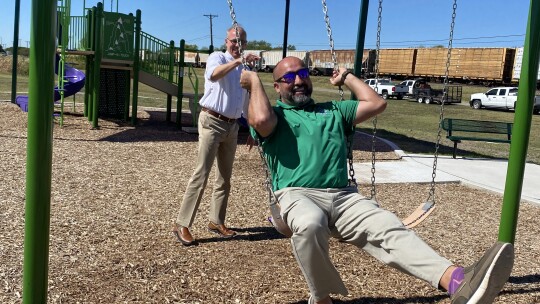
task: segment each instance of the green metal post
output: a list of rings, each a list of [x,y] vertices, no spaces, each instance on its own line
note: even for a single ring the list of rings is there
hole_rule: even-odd
[[[92,77],[91,70],[92,63],[91,58],[90,56],[86,56],[86,65],[85,63],[86,69],[86,81],[85,86],[86,86],[84,94],[84,103],[83,116],[88,118],[89,116],[89,108],[91,96],[90,97],[91,85],[91,81]]]
[[[183,98],[183,88],[184,72],[184,68],[185,64],[184,61],[185,41],[183,38],[180,42],[179,51],[180,51],[179,56],[178,83],[178,88],[176,118],[176,123],[178,128],[181,129],[182,104]]]
[[[141,10],[136,10],[135,27],[135,45],[134,49],[135,55],[134,53],[133,74],[133,82],[132,105],[132,125],[136,125],[137,121],[138,94],[138,84],[140,65],[140,45],[141,39],[140,41],[141,31]]]
[[[130,75],[131,71],[125,71],[126,73],[126,83],[125,81],[126,88],[126,92],[127,90],[128,94],[126,94],[124,102],[125,106],[124,111],[124,121],[128,122],[129,121],[129,117],[130,99],[130,94],[129,94],[131,86],[131,79]]]
[[[86,86],[84,94],[84,108],[83,113],[84,117],[89,117],[90,92],[92,87],[91,81],[92,77],[91,70],[92,60],[92,56],[86,56],[85,60],[86,72],[86,81],[85,86]],[[86,12],[87,20],[87,24],[86,43],[86,50],[91,50],[92,48],[91,36],[92,30],[91,31],[92,25],[92,11],[90,10]]]
[[[47,303],[49,246],[50,206],[52,165],[53,108],[55,43],[56,35],[56,20],[57,0],[32,0],[31,43],[33,50],[30,54],[29,98],[26,181],[25,231],[24,250],[23,283],[23,303]]]
[[[66,49],[69,44],[70,11],[70,0],[62,0],[62,11],[60,14],[59,22],[61,30],[61,34],[59,46],[61,51],[60,54],[60,59],[58,63],[58,88],[60,96],[60,126],[63,126],[64,116],[65,89],[65,85],[69,82],[65,77],[65,67]]]
[[[88,41],[87,39],[88,44],[88,48],[89,50],[93,50],[95,49],[94,45],[95,41],[94,31],[95,21],[95,8],[90,8],[88,11],[88,23],[89,21],[88,30]]]
[[[17,84],[17,79],[18,51],[19,29],[20,5],[20,0],[15,0],[15,14],[14,27],[13,50],[13,54],[12,59],[13,57],[12,68],[12,80],[11,101],[12,103],[16,103]]]
[[[95,29],[96,25],[96,13],[97,7],[93,7],[89,10],[90,22],[89,34],[90,38],[89,40],[90,42],[90,49],[94,52],[91,58],[89,67],[91,67],[87,71],[87,80],[86,87],[85,91],[88,91],[89,97],[87,110],[87,117],[88,121],[92,121],[93,117],[93,108],[94,94],[95,90],[94,89],[95,85],[94,80],[94,67],[96,44],[96,33]]]
[[[354,72],[353,72],[357,77],[361,77],[362,68],[363,52],[364,48],[366,28],[368,13],[369,4],[369,0],[362,0],[361,3],[360,11],[358,28],[357,37],[356,51],[355,55]],[[355,93],[351,93],[351,99],[356,99]]]
[[[518,90],[518,98],[516,105],[508,166],[507,171],[500,226],[499,231],[499,240],[513,243],[515,239],[524,173],[529,140],[532,116],[532,111],[534,104],[535,90],[539,63],[540,45],[540,1],[531,0],[522,61],[522,67]]]
[[[102,27],[103,23],[103,5],[100,1],[97,6],[95,13],[95,50],[94,54],[93,77],[93,86],[92,119],[92,127],[96,130],[98,127],[99,102],[100,80],[100,74],[101,62],[103,50],[103,31]]]
[[[168,79],[170,83],[173,83],[174,77],[175,52],[174,41],[172,40],[170,41],[169,54],[169,70]],[[172,95],[167,94],[167,103],[166,108],[167,106],[166,115],[166,121],[169,122],[171,121]]]

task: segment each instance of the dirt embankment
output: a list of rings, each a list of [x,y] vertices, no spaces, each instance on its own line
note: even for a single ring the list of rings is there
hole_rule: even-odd
[[[0,56],[0,73],[10,73],[12,72],[13,60],[13,56]],[[29,59],[28,57],[18,56],[17,67],[18,74],[25,75],[27,75],[29,70]]]

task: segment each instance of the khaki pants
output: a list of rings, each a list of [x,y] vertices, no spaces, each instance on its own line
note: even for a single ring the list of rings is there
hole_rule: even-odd
[[[237,145],[237,141],[239,126],[237,122],[226,122],[201,111],[198,123],[199,140],[197,164],[194,172],[188,183],[176,222],[178,224],[185,227],[190,227],[193,223],[194,219],[202,198],[207,181],[215,159],[217,160],[217,164],[216,177],[210,204],[210,209],[209,220],[217,224],[224,224],[229,194],[231,186],[230,180],[231,180],[233,164]]]
[[[452,263],[439,255],[413,232],[405,227],[399,218],[389,211],[379,208],[375,201],[367,199],[358,193],[355,187],[339,189],[321,189],[287,188],[275,192],[280,203],[282,216],[293,232],[291,239],[293,252],[308,284],[311,293],[315,300],[320,300],[332,293],[346,295],[348,292],[329,256],[329,238],[333,237],[361,248],[382,262],[403,272],[424,280],[437,288],[441,277]]]

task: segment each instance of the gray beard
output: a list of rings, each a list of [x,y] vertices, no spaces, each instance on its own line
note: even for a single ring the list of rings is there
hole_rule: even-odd
[[[311,97],[307,95],[301,95],[299,96],[295,95],[291,95],[293,96],[289,96],[289,98],[283,98],[282,96],[281,100],[288,104],[292,106],[301,107],[308,103],[311,99]]]

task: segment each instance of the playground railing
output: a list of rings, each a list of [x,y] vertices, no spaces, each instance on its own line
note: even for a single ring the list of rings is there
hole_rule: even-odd
[[[141,45],[139,54],[140,62],[140,68],[144,71],[165,80],[170,81],[171,65],[170,59],[175,49],[171,47],[170,43],[161,40],[145,32],[141,31],[140,40],[140,45]]]
[[[199,93],[198,89],[199,85],[199,80],[195,70],[192,65],[188,66],[188,71],[187,75],[192,87],[194,94],[193,98],[189,98],[189,108],[191,112],[193,119],[193,127],[197,127],[198,117],[200,112],[199,97]]]
[[[84,51],[90,49],[88,27],[88,22],[86,16],[71,16],[71,24],[69,28],[69,42],[67,48],[70,50],[79,50]]]

